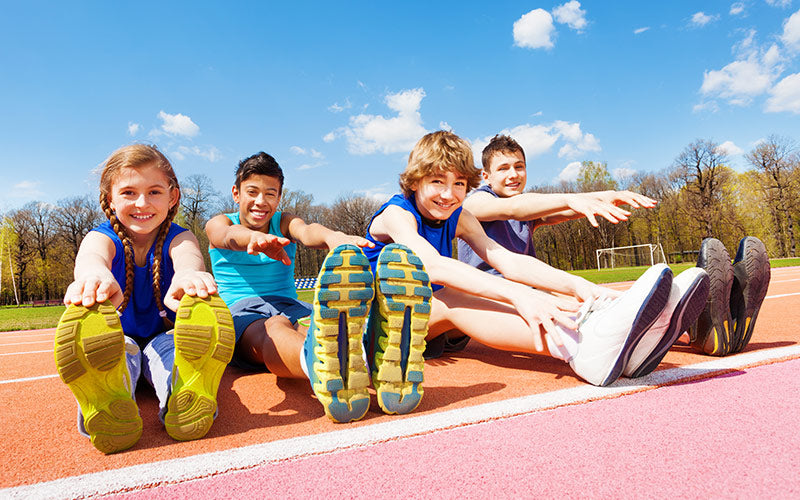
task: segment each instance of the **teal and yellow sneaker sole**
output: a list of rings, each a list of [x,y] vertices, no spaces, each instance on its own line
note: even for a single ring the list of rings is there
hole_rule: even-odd
[[[216,294],[203,298],[187,295],[183,296],[176,314],[174,333],[175,353],[174,358],[172,388],[164,421],[168,434],[175,439],[183,441],[201,438],[210,430],[217,410],[216,396],[222,375],[233,354],[235,343],[234,325],[229,310],[221,298]]]
[[[388,414],[403,414],[411,412],[419,405],[424,392],[422,387],[424,366],[425,339],[430,315],[432,291],[429,278],[420,259],[407,247],[394,243],[386,246],[379,255],[376,270],[376,296],[377,310],[373,311],[371,339],[372,378],[380,407]]]
[[[138,442],[142,432],[142,423],[137,406],[130,391],[131,383],[126,363],[124,334],[115,307],[107,301],[90,307],[70,305],[61,317],[56,330],[54,352],[55,361],[60,378],[67,384],[77,400],[84,418],[84,426],[94,446],[103,453],[112,453],[128,449]]]
[[[312,388],[317,398],[323,406],[326,415],[335,422],[343,423],[360,419],[366,414],[370,403],[368,389],[369,377],[363,355],[362,334],[374,293],[373,279],[368,260],[359,247],[352,245],[342,245],[330,251],[322,265],[315,288],[312,317],[305,344],[305,356]]]

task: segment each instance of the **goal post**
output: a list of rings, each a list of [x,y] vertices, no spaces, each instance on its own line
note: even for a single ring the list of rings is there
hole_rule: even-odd
[[[608,267],[612,268],[621,267],[632,267],[642,265],[653,265],[657,263],[667,263],[663,249],[660,243],[654,244],[648,243],[644,244],[616,247],[604,248],[596,250],[596,258],[598,270],[602,269],[604,264]]]

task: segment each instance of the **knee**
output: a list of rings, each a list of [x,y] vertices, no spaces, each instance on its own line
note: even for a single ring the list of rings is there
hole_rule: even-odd
[[[277,315],[269,318],[264,322],[264,327],[267,332],[277,327],[287,328],[292,328],[292,324],[287,317],[281,315]]]

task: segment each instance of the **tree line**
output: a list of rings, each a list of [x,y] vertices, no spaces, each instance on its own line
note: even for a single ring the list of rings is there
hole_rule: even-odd
[[[621,180],[614,179],[603,162],[583,161],[577,181],[532,187],[531,192],[581,192],[626,189],[641,193],[659,201],[655,208],[635,210],[627,221],[615,225],[599,218],[600,227],[594,228],[584,219],[537,228],[533,236],[539,258],[558,268],[573,270],[595,267],[595,249],[660,242],[671,263],[694,260],[703,237],[718,237],[732,252],[741,237],[751,235],[759,237],[765,244],[771,257],[795,257],[798,249],[793,229],[800,218],[800,151],[791,139],[771,135],[746,154],[747,170],[741,174],[729,167],[727,154],[712,140],[697,140],[686,146],[669,167],[659,172],[638,174]],[[63,199],[54,204],[31,202],[4,215],[0,223],[0,304],[17,304],[31,301],[60,299],[71,280],[75,257],[84,234],[104,221],[96,196],[85,195]],[[371,217],[381,204],[372,198],[350,194],[343,195],[330,205],[315,203],[313,195],[302,191],[286,189],[283,194],[279,209],[349,234],[363,235]],[[207,176],[195,174],[181,180],[181,207],[175,222],[192,231],[198,239],[210,270],[204,224],[217,213],[236,211],[230,195],[221,195]],[[316,276],[326,251],[298,246],[295,272],[298,277]]]

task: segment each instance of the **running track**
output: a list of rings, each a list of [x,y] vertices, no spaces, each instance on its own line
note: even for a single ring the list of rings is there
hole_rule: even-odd
[[[52,351],[54,330],[0,333],[0,412],[4,424],[0,433],[4,465],[0,470],[0,498],[64,498],[96,496],[185,498],[266,497],[484,497],[625,497],[752,498],[768,495],[780,498],[800,497],[800,336],[796,326],[800,318],[800,267],[772,270],[772,281],[751,342],[743,354],[722,358],[702,356],[683,344],[673,348],[655,373],[638,380],[621,379],[609,388],[597,388],[579,381],[563,363],[543,356],[499,352],[473,344],[457,356],[427,362],[424,400],[416,412],[403,417],[383,415],[375,402],[363,421],[337,426],[326,419],[306,382],[278,380],[269,374],[227,370],[220,387],[220,415],[206,439],[184,443],[172,441],[157,420],[155,396],[144,383],[136,393],[144,423],[143,437],[131,451],[104,457],[75,431],[75,402],[55,373]]]

